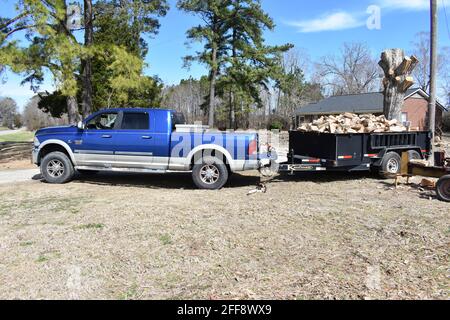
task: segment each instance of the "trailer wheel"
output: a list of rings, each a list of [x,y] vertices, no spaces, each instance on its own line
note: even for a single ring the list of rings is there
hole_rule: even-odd
[[[442,201],[449,202],[450,202],[450,175],[446,175],[446,176],[441,177],[438,181],[436,185],[436,191],[438,199]]]
[[[399,173],[401,170],[401,159],[399,155],[395,152],[388,152],[383,158],[382,163],[380,169],[380,175],[385,178],[388,178]]]
[[[225,164],[220,159],[213,157],[204,157],[201,162],[194,164],[192,172],[192,176],[194,183],[199,189],[216,190],[221,189],[225,185],[228,180],[229,175],[228,170]]]
[[[409,160],[418,160],[422,159],[422,157],[417,151],[413,150],[409,150],[408,152]]]

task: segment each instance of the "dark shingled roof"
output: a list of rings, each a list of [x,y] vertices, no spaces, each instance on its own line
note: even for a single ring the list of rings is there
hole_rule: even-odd
[[[333,114],[341,114],[346,112],[361,113],[383,113],[383,92],[371,92],[373,93],[358,94],[337,96],[333,96],[313,104],[310,104],[296,110],[296,115],[310,115]],[[417,93],[421,95],[425,98],[429,97],[423,90],[415,88],[417,89],[409,89],[406,93],[406,98]],[[445,108],[438,102],[438,106],[445,110]]]

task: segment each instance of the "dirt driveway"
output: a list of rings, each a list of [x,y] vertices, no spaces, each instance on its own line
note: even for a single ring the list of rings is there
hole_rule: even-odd
[[[450,205],[436,200],[433,192],[403,186],[393,191],[390,181],[380,181],[368,175],[315,175],[279,178],[270,183],[266,194],[245,195],[259,179],[256,172],[241,176],[235,175],[226,189],[217,192],[194,190],[189,175],[151,176],[122,175],[118,176],[103,175],[62,185],[49,185],[37,181],[0,186],[0,298],[15,299],[37,298],[164,299],[271,298],[290,299],[333,298],[380,299],[449,298]]]

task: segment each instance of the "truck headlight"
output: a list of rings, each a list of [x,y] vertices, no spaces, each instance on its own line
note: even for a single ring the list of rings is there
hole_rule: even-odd
[[[37,137],[34,137],[34,141],[33,142],[35,147],[39,147],[40,143],[40,142]]]

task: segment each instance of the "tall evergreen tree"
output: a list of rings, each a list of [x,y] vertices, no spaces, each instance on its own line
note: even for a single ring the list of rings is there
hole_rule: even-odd
[[[92,109],[93,92],[92,83],[92,56],[91,48],[94,42],[93,36],[94,32],[93,21],[93,11],[92,0],[84,0],[84,27],[85,31],[84,38],[84,45],[86,49],[86,52],[81,61],[82,81],[82,112],[85,117],[91,113]]]
[[[229,40],[227,68],[224,77],[220,79],[221,85],[225,88],[224,92],[228,91],[229,105],[229,127],[236,129],[237,125],[235,116],[238,105],[241,117],[245,120],[251,103],[255,103],[261,106],[260,91],[261,87],[267,87],[270,80],[282,77],[282,69],[279,62],[281,54],[294,46],[287,44],[280,46],[270,46],[265,44],[265,40],[262,33],[266,30],[274,30],[275,26],[273,21],[270,17],[262,8],[259,0],[231,0],[230,11],[231,9],[231,18],[227,20],[227,28],[230,34]]]
[[[150,77],[142,75],[144,65],[143,61],[148,52],[148,45],[144,38],[145,34],[152,36],[157,34],[160,26],[158,18],[165,15],[168,9],[167,0],[141,1],[136,0],[131,1],[103,0],[94,3],[94,13],[96,18],[94,22],[95,31],[94,36],[96,45],[102,47],[103,54],[93,58],[93,87],[95,92],[93,104],[93,110],[116,105],[133,107],[146,106],[158,107],[160,103],[162,86],[161,81],[156,77]],[[128,78],[128,81],[119,81],[123,78]]]
[[[229,10],[230,0],[179,0],[177,5],[180,10],[199,16],[202,20],[203,24],[193,27],[187,31],[187,37],[191,42],[204,42],[204,50],[193,55],[185,57],[185,61],[188,65],[194,60],[206,65],[209,69],[209,94],[207,98],[208,102],[208,123],[211,128],[215,123],[215,108],[216,86],[217,78],[224,63],[227,43],[227,24],[230,14]]]

